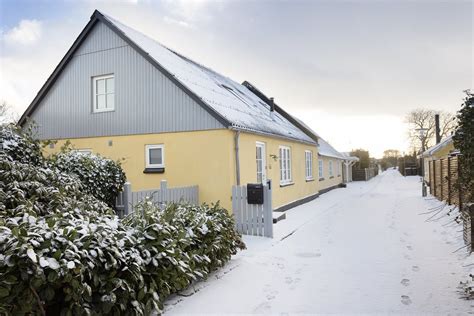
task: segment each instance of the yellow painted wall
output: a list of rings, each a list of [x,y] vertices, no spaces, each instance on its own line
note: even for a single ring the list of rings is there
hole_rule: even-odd
[[[131,182],[133,191],[156,188],[160,188],[160,180],[168,180],[168,187],[199,185],[199,202],[215,202],[220,200],[222,206],[230,210],[231,204],[231,187],[234,180],[234,173],[233,157],[234,153],[233,140],[233,133],[227,129],[216,130],[170,133],[84,138],[70,140],[76,149],[92,149],[93,152],[115,160],[124,158],[123,168],[127,176],[127,180]],[[145,145],[164,144],[165,162],[165,172],[161,174],[144,174],[145,164]],[[66,140],[60,140],[54,149],[49,151],[57,151]],[[109,141],[114,143],[109,147]]]
[[[342,176],[344,165],[342,164],[342,160],[334,158],[324,156],[320,156],[319,159],[323,161],[323,180],[319,180],[319,190],[323,190],[341,184],[343,181],[343,176]],[[333,177],[330,177],[329,170],[329,161],[332,161],[333,165]],[[338,173],[337,164],[340,164]]]
[[[248,133],[241,133],[240,138],[240,152],[241,184],[252,183],[256,183],[257,179],[256,148],[256,142],[263,142],[266,146],[266,163],[267,179],[272,179],[273,208],[277,208],[285,205],[302,198],[316,194],[318,191],[317,166],[317,146],[287,140]],[[279,157],[279,145],[291,147],[291,157],[292,185],[284,186],[280,186],[280,170],[278,158],[274,159],[269,156],[273,155]],[[305,172],[305,150],[311,150],[313,153],[313,181],[306,181]]]
[[[122,165],[127,177],[127,181],[131,182],[133,191],[158,188],[161,180],[168,180],[168,187],[174,187],[194,185],[199,185],[199,201],[209,203],[219,201],[223,207],[231,211],[231,188],[236,182],[234,138],[235,132],[224,129],[215,130],[186,132],[117,136],[70,139],[75,149],[91,149],[93,153],[116,160],[123,159]],[[256,183],[256,141],[266,143],[266,156],[267,178],[273,180],[273,207],[276,208],[305,197],[313,195],[318,192],[319,187],[317,163],[317,147],[315,146],[282,139],[241,132],[240,137],[240,149],[239,153],[240,161],[241,184]],[[145,164],[145,145],[164,144],[165,170],[164,174],[144,174]],[[269,155],[274,155],[278,157],[280,144],[291,148],[292,160],[292,185],[281,187],[280,180],[279,159],[273,160]],[[313,169],[314,181],[305,181],[305,150],[311,150],[313,154]],[[57,152],[66,140],[59,140],[54,149],[46,148],[47,153]],[[108,145],[112,140],[112,146]]]

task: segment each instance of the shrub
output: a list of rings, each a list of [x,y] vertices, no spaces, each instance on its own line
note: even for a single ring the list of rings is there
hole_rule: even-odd
[[[115,207],[115,200],[120,191],[122,191],[126,179],[125,174],[122,169],[119,162],[96,155],[82,153],[70,150],[71,151],[64,151],[52,157],[57,167],[63,172],[76,175],[84,185],[83,191],[92,195],[98,199],[106,203],[111,207]]]
[[[137,246],[142,254],[146,267],[145,279],[150,288],[156,288],[162,297],[166,297],[187,287],[191,282],[205,277],[214,270],[223,266],[240,248],[244,250],[245,246],[234,228],[234,220],[225,209],[221,208],[218,204],[211,206],[204,205],[200,206],[177,204],[169,204],[162,210],[147,199],[135,207],[136,212],[123,220],[125,224],[135,227],[142,234]]]
[[[57,314],[72,315],[89,314],[96,315],[107,314],[148,315],[153,310],[159,312],[165,298],[170,294],[185,288],[194,280],[205,277],[213,270],[225,264],[236,251],[244,247],[239,235],[234,230],[233,218],[218,206],[196,206],[171,204],[162,210],[148,201],[143,202],[137,207],[138,212],[120,221],[111,208],[92,194],[85,181],[75,174],[69,174],[57,165],[63,158],[48,159],[42,156],[38,142],[9,127],[0,127],[0,142],[4,145],[0,151],[0,314]],[[105,161],[91,158],[84,160],[73,155],[69,162],[73,170],[86,170],[90,167],[75,167],[74,163]],[[25,150],[26,156],[21,156],[21,150]]]

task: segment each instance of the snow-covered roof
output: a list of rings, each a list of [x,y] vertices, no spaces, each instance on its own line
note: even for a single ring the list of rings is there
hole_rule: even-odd
[[[359,158],[355,156],[351,156],[350,152],[341,152],[341,153],[345,160],[354,161],[359,161]]]
[[[174,78],[196,95],[208,106],[230,123],[232,128],[276,135],[307,142],[314,143],[316,142],[304,132],[276,111],[270,112],[270,106],[243,85],[185,57],[141,33],[102,13],[105,19],[111,23],[128,38],[166,70],[172,74]]]
[[[422,157],[427,157],[431,156],[437,152],[444,148],[453,142],[452,137],[453,136],[450,136],[442,140],[441,141],[441,142],[431,147],[424,152],[422,153]]]

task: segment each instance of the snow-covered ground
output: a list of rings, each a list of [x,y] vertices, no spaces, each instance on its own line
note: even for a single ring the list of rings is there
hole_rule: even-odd
[[[463,246],[460,226],[449,224],[452,218],[445,216],[437,221],[426,221],[435,214],[433,209],[441,203],[431,198],[422,198],[419,177],[403,177],[396,171],[390,170],[367,182],[353,182],[345,189],[334,190],[309,203],[287,211],[287,219],[275,225],[275,239],[244,236],[249,250],[241,252],[224,268],[186,292],[171,298],[167,301],[166,314],[219,314],[242,313],[252,314],[311,313],[353,314],[357,313],[438,314],[461,314],[474,313],[474,302],[460,299],[458,284],[468,271],[465,249],[457,250]],[[447,212],[447,207],[436,218]]]

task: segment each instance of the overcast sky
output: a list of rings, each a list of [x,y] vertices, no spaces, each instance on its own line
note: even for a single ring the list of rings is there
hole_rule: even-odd
[[[474,9],[472,1],[290,1],[232,1],[218,2],[202,0],[176,1],[80,1],[0,0],[0,99],[9,102],[20,115],[29,104],[87,22],[95,9],[102,10],[113,17],[187,56],[239,82],[247,80],[253,83],[265,93],[275,98],[275,102],[302,119],[340,151],[362,148],[368,149],[372,156],[381,156],[384,149],[393,148],[404,151],[408,149],[403,116],[413,108],[423,107],[454,112],[458,110],[463,98],[463,90],[474,87],[473,22]]]

